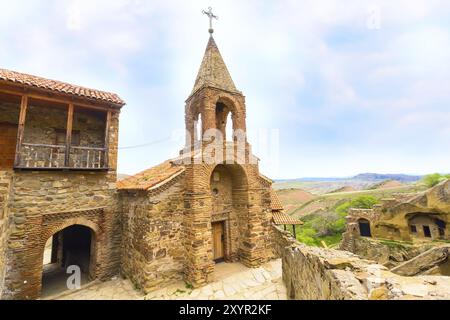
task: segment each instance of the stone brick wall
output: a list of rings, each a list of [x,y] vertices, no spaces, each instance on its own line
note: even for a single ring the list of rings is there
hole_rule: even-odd
[[[114,112],[111,118],[109,140],[109,167],[112,169],[106,172],[90,171],[11,171],[11,181],[7,211],[10,223],[7,227],[7,237],[4,231],[0,236],[0,273],[4,269],[4,283],[1,296],[6,299],[34,299],[40,296],[42,272],[42,256],[45,243],[52,234],[74,224],[85,225],[93,230],[96,250],[93,269],[93,276],[98,279],[105,279],[119,272],[120,264],[121,234],[121,214],[116,187],[117,144],[118,138],[119,112]],[[55,143],[55,129],[65,129],[67,119],[65,111],[57,109],[50,111],[44,106],[31,106],[27,117],[25,137],[26,141],[36,143]],[[104,116],[92,112],[85,114],[75,112],[74,130],[80,129],[81,145],[104,145]],[[19,108],[11,108],[8,104],[5,115],[0,112],[0,117],[15,119]],[[5,255],[1,255],[1,250],[6,251]],[[0,108],[6,108],[4,104],[0,104]]]
[[[384,267],[368,260],[364,260],[349,252],[344,251],[311,247],[302,244],[291,238],[290,234],[274,227],[274,236],[279,237],[278,242],[280,250],[282,245],[287,244],[281,253],[283,274],[283,280],[287,288],[288,295],[291,299],[304,300],[365,300],[370,299],[375,300],[446,299],[450,299],[448,288],[450,284],[450,277],[436,276],[403,277],[390,272]]]
[[[186,147],[194,146],[195,142],[194,139],[196,130],[195,125],[201,113],[202,125],[202,136],[209,129],[217,129],[225,133],[225,125],[224,121],[218,121],[218,116],[216,107],[217,103],[223,104],[226,108],[226,110],[232,114],[233,129],[246,132],[246,113],[245,98],[242,94],[231,93],[218,89],[207,87],[200,90],[194,95],[190,97],[185,106],[185,118],[186,130],[189,134],[186,140]],[[227,113],[222,116],[226,119]]]
[[[74,224],[73,214],[62,214],[70,212],[80,212],[76,216],[94,224],[100,232],[97,239],[99,247],[107,252],[101,253],[103,257],[109,256],[96,262],[102,266],[96,274],[101,279],[118,272],[120,257],[120,215],[115,186],[115,173],[47,172],[36,172],[24,171],[14,173],[14,182],[11,189],[10,213],[11,221],[9,238],[7,250],[7,272],[5,284],[5,293],[6,297],[23,298],[37,298],[40,293],[40,280],[42,272],[42,256],[44,244],[52,234],[48,232],[46,221],[50,221],[52,216],[57,217],[56,224],[50,230],[55,232],[67,225],[67,221]],[[105,208],[102,212],[92,212],[92,208]]]
[[[20,104],[0,101],[0,123],[18,124],[19,118],[20,108]]]
[[[270,232],[270,221],[271,217],[270,202],[270,186],[262,183],[259,174],[258,165],[252,164],[228,164],[224,165],[233,179],[233,210],[236,215],[238,246],[236,250],[237,254],[236,258],[248,267],[256,267],[272,258],[272,252]],[[213,209],[213,200],[211,194],[211,177],[217,165],[203,164],[186,165],[185,196],[185,208],[183,226],[184,235],[183,240],[188,258],[186,268],[186,279],[195,286],[201,286],[212,281],[214,268],[211,231],[211,213]],[[247,148],[247,157],[249,152]]]
[[[28,108],[25,127],[24,142],[28,143],[56,145],[56,134],[57,130],[65,131],[67,124],[67,109],[63,108],[48,107],[42,106],[37,106],[30,104]],[[75,108],[74,112],[73,127],[73,132],[79,132],[80,142],[80,146],[99,147],[103,147],[104,143],[105,122],[105,118],[104,114],[94,111],[86,111],[81,109]]]
[[[0,299],[2,298],[2,294],[4,283],[5,272],[6,262],[6,252],[7,242],[9,231],[8,207],[7,205],[9,200],[10,188],[11,184],[12,172],[10,171],[0,171]]]
[[[183,278],[186,255],[183,245],[183,235],[182,228],[184,207],[183,196],[184,181],[180,176],[176,182],[172,182],[169,187],[155,193],[150,191],[130,192],[122,191],[121,196],[123,219],[122,274],[130,279],[136,287],[146,292],[157,287]]]

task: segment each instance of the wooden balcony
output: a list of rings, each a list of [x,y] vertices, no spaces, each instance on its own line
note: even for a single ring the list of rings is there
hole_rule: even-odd
[[[107,170],[107,149],[105,148],[70,146],[70,152],[66,153],[67,147],[64,145],[55,145],[39,144],[23,143],[20,149],[21,150],[18,162],[15,166],[16,169],[50,170],[59,170],[64,169],[69,170]],[[68,158],[65,156],[68,154]]]
[[[27,137],[23,134],[26,126],[26,117],[29,112],[28,103],[28,98],[25,94],[21,100],[19,120],[17,140],[14,165],[14,169],[21,170],[85,170],[94,171],[109,170],[108,160],[109,154],[109,129],[111,118],[111,111],[107,110],[103,113],[104,119],[98,120],[102,124],[97,132],[97,139],[93,142],[88,139],[80,139],[80,130],[73,131],[73,127],[75,106],[71,103],[67,104],[66,109],[55,109],[56,113],[65,111],[66,119],[66,125],[64,129],[57,127],[52,127],[47,124],[42,123],[42,125],[34,123],[29,132],[33,132],[38,126],[41,134],[34,135],[34,141],[27,141]],[[53,132],[54,142],[45,135],[41,132]],[[91,113],[88,108],[79,111]],[[30,118],[36,118],[36,111]],[[39,143],[41,138],[43,143]],[[98,114],[99,111],[94,111]]]

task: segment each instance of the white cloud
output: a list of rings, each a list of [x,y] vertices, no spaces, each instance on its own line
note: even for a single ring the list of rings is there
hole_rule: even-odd
[[[324,143],[314,128],[319,124],[328,127],[331,135],[339,135],[341,128],[359,130],[352,141],[333,140],[338,151],[347,143],[354,143],[355,148],[337,157],[327,174],[350,168],[360,141],[364,139],[382,144],[391,152],[395,147],[388,137],[404,136],[405,126],[421,126],[427,137],[436,136],[439,143],[448,149],[448,114],[444,110],[450,101],[450,74],[449,69],[450,39],[448,26],[441,22],[450,14],[450,3],[436,0],[353,0],[349,1],[331,0],[237,1],[90,0],[56,1],[28,1],[11,2],[0,11],[0,41],[5,44],[0,50],[0,56],[5,67],[117,92],[126,97],[129,103],[122,114],[121,143],[129,145],[138,139],[152,141],[183,125],[183,102],[192,88],[207,39],[207,20],[200,12],[210,5],[220,18],[215,24],[215,37],[236,84],[247,95],[248,127],[256,131],[259,127],[287,129],[292,140],[282,142],[296,149],[300,143],[309,144],[298,133],[305,127],[311,128],[311,143]],[[154,150],[143,150],[138,154],[121,154],[120,162],[129,173],[163,160],[168,147],[157,145]],[[371,153],[352,166],[362,170],[365,164],[376,169],[390,169],[381,154],[378,159]],[[306,159],[301,150],[295,150],[296,157],[308,162],[302,170],[322,171],[325,162]],[[367,24],[373,6],[380,11],[380,29],[369,30]],[[291,172],[308,175],[293,163],[281,162],[281,175]],[[357,122],[341,123],[358,113],[362,114]],[[381,130],[373,130],[372,116],[383,126]],[[358,121],[364,121],[367,129],[357,129]],[[399,151],[396,156],[400,164],[405,155]],[[173,128],[157,125],[168,120]],[[311,153],[309,157],[319,157],[321,153]],[[410,150],[415,146],[413,141],[408,143]]]

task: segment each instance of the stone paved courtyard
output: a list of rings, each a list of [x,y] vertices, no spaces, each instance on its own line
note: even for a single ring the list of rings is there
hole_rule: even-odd
[[[253,269],[249,269],[239,263],[227,263],[217,264],[215,273],[216,281],[197,289],[189,289],[184,282],[179,282],[161,289],[156,290],[145,295],[135,290],[129,280],[121,279],[120,278],[105,282],[91,284],[77,292],[61,295],[55,299],[74,300],[137,300],[141,299],[158,300],[181,300],[185,299],[202,300],[227,299],[234,300],[246,299],[253,300],[282,300],[287,299],[286,290],[281,278],[281,260],[279,259],[265,264],[261,267]]]

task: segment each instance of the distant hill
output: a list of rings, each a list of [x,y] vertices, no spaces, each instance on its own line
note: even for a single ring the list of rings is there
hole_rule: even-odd
[[[289,214],[296,218],[300,218],[310,214],[322,211],[334,211],[338,205],[364,195],[368,195],[373,196],[378,199],[386,198],[390,198],[394,195],[403,194],[412,194],[423,191],[426,187],[422,185],[412,184],[403,184],[402,186],[367,190],[359,190],[352,192],[329,193],[320,195],[307,202],[295,204],[291,203]]]
[[[369,187],[369,190],[381,189],[396,188],[404,186],[405,185],[400,182],[395,180],[384,180],[386,181],[379,182]]]
[[[409,183],[416,182],[422,178],[422,176],[409,175],[403,174],[386,174],[368,173],[364,173],[362,174],[358,174],[357,176],[353,177],[353,179],[362,180],[371,180],[375,181],[384,180],[394,180],[403,183]]]
[[[378,181],[391,180],[395,180],[403,183],[407,183],[416,182],[424,177],[417,175],[395,174],[389,174],[367,173],[363,173],[352,177],[311,177],[288,179],[276,179],[273,181],[280,182],[339,182],[353,180]]]
[[[415,176],[403,174],[388,174],[366,173],[360,174],[353,177],[342,178],[336,177],[314,178],[305,178],[281,180],[275,180],[273,187],[278,190],[283,189],[289,189],[293,188],[305,190],[316,195],[324,194],[332,192],[339,192],[336,190],[346,187],[350,187],[356,190],[366,190],[376,183],[380,183],[387,180],[394,180],[404,184],[409,184],[414,183],[420,180],[423,176]],[[346,191],[338,191],[342,193]]]

